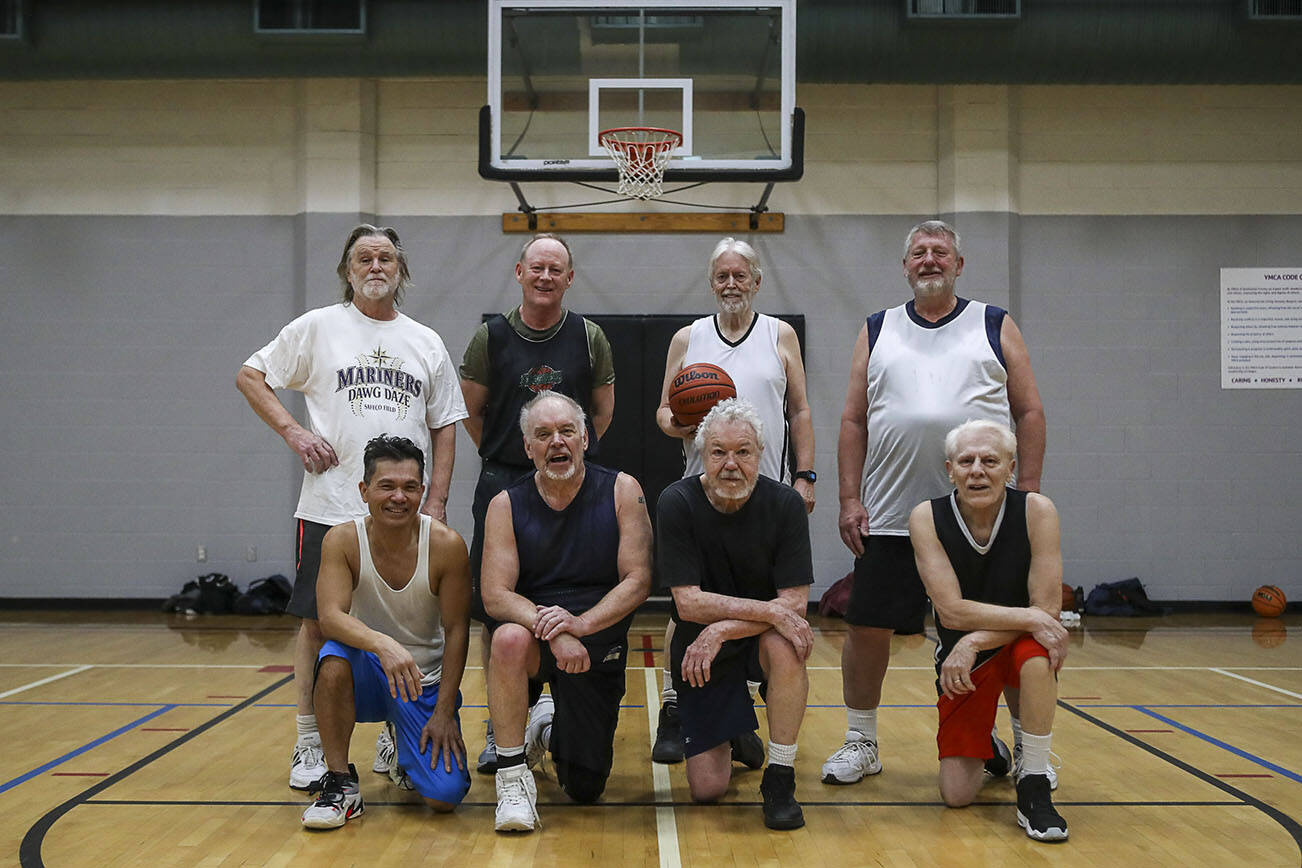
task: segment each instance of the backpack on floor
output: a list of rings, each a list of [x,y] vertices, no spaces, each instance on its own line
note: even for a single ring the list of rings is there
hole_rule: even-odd
[[[820,599],[818,606],[818,614],[825,616],[843,617],[848,610],[853,578],[853,571],[831,585]]]
[[[235,614],[250,615],[273,615],[283,613],[292,593],[292,585],[284,575],[276,574],[265,578],[252,582],[245,593],[238,596],[234,603]]]
[[[1085,613],[1093,615],[1134,616],[1157,615],[1164,614],[1166,610],[1150,601],[1138,577],[1115,582],[1099,584],[1090,591],[1085,601]]]
[[[231,582],[228,576],[218,573],[211,573],[199,577],[198,582],[201,601],[200,614],[231,614],[234,610],[234,603],[239,594],[239,588]]]

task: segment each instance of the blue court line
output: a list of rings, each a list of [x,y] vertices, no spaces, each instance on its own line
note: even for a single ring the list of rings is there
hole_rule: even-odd
[[[1150,710],[1148,707],[1135,705],[1130,707],[1179,730],[1223,749],[1262,767],[1269,769],[1282,776],[1302,784],[1302,775],[1277,765],[1197,730]]]
[[[52,769],[75,757],[87,752],[102,744],[119,736],[175,708],[176,705],[165,705],[146,715],[62,756],[5,783],[0,785],[0,794],[12,788]]]

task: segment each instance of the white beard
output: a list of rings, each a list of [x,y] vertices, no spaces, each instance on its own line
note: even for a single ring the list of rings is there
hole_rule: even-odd
[[[356,291],[369,300],[374,301],[381,301],[390,295],[392,291],[392,287],[386,282],[376,281],[364,281],[361,287]]]
[[[571,479],[576,473],[578,468],[576,463],[571,462],[568,470],[563,473],[558,473],[552,470],[549,464],[544,466],[543,471],[544,476],[553,481],[565,481]]]

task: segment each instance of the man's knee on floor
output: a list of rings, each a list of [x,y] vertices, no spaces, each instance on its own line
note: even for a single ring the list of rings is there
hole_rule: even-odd
[[[594,803],[603,794],[609,775],[571,764],[556,762],[557,778],[562,788],[573,801],[580,804]]]

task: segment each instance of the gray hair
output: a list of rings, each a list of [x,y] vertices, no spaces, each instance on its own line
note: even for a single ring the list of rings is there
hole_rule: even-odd
[[[704,452],[705,446],[709,431],[717,424],[732,422],[745,423],[751,427],[760,450],[764,449],[765,444],[763,424],[758,413],[753,405],[744,398],[730,398],[715,404],[698,425],[694,442],[698,451]]]
[[[390,227],[380,227],[369,224],[360,224],[351,231],[336,270],[342,284],[344,303],[353,302],[354,291],[348,278],[352,251],[357,241],[366,237],[382,237],[390,240],[396,251],[399,267],[399,282],[394,298],[395,305],[400,305],[404,296],[404,290],[412,283],[406,252],[396,231]]]
[[[961,238],[955,229],[947,223],[938,219],[924,221],[914,226],[908,233],[904,247],[904,258],[907,259],[912,245],[917,235],[926,235],[931,236],[942,235],[948,237],[953,245],[956,258],[961,256]]]
[[[1017,444],[1015,433],[1007,426],[994,420],[970,419],[947,432],[944,442],[946,460],[953,461],[957,453],[958,440],[966,434],[989,433],[995,435],[999,445],[1009,459],[1016,458]]]
[[[712,284],[717,260],[726,253],[734,252],[742,256],[747,262],[753,278],[757,281],[761,278],[762,272],[757,253],[751,245],[745,241],[729,237],[720,240],[713,251],[707,265],[707,278]]]
[[[542,240],[552,240],[557,242],[565,249],[567,256],[569,269],[573,271],[574,263],[572,251],[567,242],[561,237],[553,233],[537,233],[524,243],[521,249],[518,261],[522,265],[530,248],[536,243]]]
[[[525,404],[520,413],[519,423],[522,434],[526,437],[530,435],[529,419],[533,410],[547,400],[557,400],[567,405],[577,419],[579,428],[586,431],[586,414],[581,405],[568,395],[548,389],[540,393]]]

